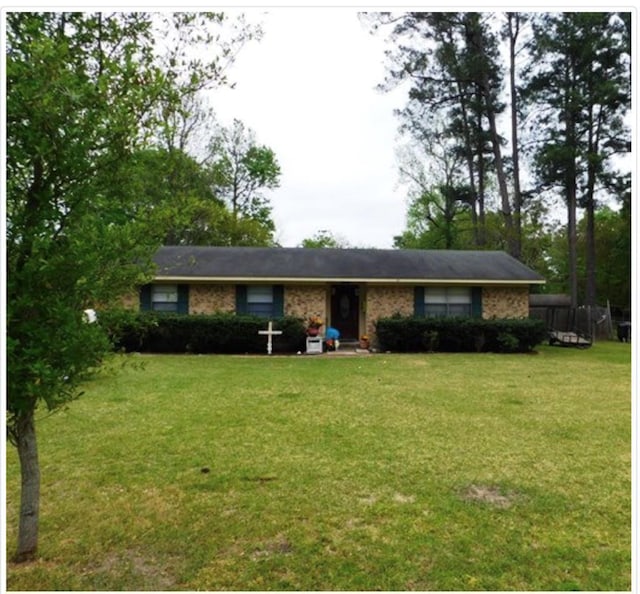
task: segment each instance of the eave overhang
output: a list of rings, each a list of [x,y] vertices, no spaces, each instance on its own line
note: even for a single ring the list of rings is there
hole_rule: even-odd
[[[250,284],[254,283],[273,284],[296,284],[315,285],[338,284],[362,284],[386,286],[391,285],[449,285],[472,286],[518,286],[541,285],[545,284],[546,280],[482,279],[457,279],[435,278],[431,279],[419,278],[353,278],[349,277],[341,278],[268,277],[246,276],[229,277],[197,276],[163,275],[157,275],[153,282],[162,283],[199,284]]]

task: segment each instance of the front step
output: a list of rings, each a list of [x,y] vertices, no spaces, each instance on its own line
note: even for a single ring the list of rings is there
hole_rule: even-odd
[[[368,354],[371,352],[367,349],[360,349],[360,340],[350,339],[345,340],[339,339],[339,346],[338,350],[334,351],[327,351],[326,354],[333,355],[339,355],[362,354]]]

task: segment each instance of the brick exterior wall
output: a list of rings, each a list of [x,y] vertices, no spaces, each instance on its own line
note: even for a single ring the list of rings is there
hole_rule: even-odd
[[[290,316],[299,317],[306,320],[312,315],[319,315],[326,321],[327,310],[326,301],[327,289],[323,286],[294,286],[284,285],[284,314]],[[235,285],[190,285],[189,294],[189,314],[211,314],[217,312],[235,312],[236,305],[235,298]]]
[[[326,324],[327,318],[327,294],[328,290],[325,285],[317,286],[291,285],[285,285],[284,290],[284,311],[285,315],[301,318],[306,322],[311,316],[318,315]]]
[[[398,314],[406,317],[414,314],[414,286],[382,286],[370,285],[361,287],[361,306],[360,329],[370,336],[372,342],[375,346],[375,321],[382,317],[388,317]],[[525,318],[529,316],[529,287],[484,287],[482,293],[482,317],[486,319],[499,318]],[[298,317],[306,321],[313,315],[319,315],[326,322],[330,305],[328,285],[284,285],[284,315]],[[218,312],[236,312],[235,284],[191,284],[189,288],[189,314],[212,314]],[[138,294],[131,294],[123,297],[122,302],[125,307],[138,310],[140,302]]]
[[[390,317],[396,314],[407,316],[413,315],[414,311],[414,288],[411,286],[406,287],[392,286],[368,286],[366,292],[366,323],[365,321],[366,332],[370,337],[371,340],[375,342],[375,321],[382,317]]]
[[[499,318],[527,318],[529,315],[529,291],[528,287],[484,287],[482,297],[482,314],[484,319]]]
[[[236,298],[235,285],[231,285],[217,284],[213,285],[205,284],[191,284],[189,288],[189,314],[211,314],[219,312],[226,312],[231,313],[235,312],[236,304]]]

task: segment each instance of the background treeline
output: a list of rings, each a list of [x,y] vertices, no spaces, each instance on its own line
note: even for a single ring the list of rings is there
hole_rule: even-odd
[[[631,96],[631,12],[482,13],[478,12],[407,13],[364,13],[360,18],[371,30],[388,38],[386,90],[400,86],[408,91],[406,104],[398,113],[406,144],[399,149],[400,175],[408,190],[407,227],[394,241],[398,248],[441,248],[504,249],[544,275],[549,280],[545,291],[570,293],[573,306],[607,301],[622,311],[630,308],[631,224],[630,130]]]

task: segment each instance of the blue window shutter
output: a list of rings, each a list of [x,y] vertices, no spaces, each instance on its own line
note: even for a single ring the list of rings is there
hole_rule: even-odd
[[[482,287],[472,287],[471,292],[471,298],[472,300],[471,305],[471,309],[472,317],[477,318],[482,318]]]
[[[141,287],[140,292],[140,311],[149,311],[152,309],[151,302],[151,286],[152,285],[148,284]]]
[[[246,314],[248,310],[247,303],[247,285],[236,285],[236,314]]]
[[[177,313],[188,314],[189,312],[189,285],[179,284],[177,287],[178,296],[177,307]]]
[[[284,317],[284,285],[273,285],[273,317],[275,318]]]
[[[424,287],[416,286],[414,289],[414,315],[418,317],[424,317],[425,313],[424,298],[425,294]]]

